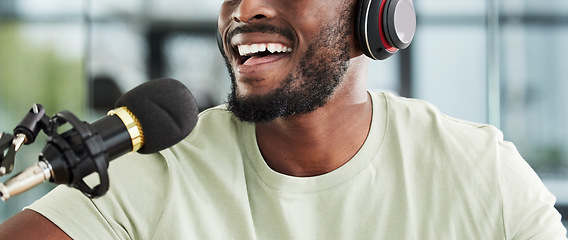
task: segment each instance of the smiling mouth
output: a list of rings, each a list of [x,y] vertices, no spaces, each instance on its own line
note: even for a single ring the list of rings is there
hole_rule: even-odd
[[[288,55],[292,52],[292,48],[282,44],[278,43],[259,43],[255,44],[243,44],[234,46],[237,54],[237,61],[239,65],[249,65],[260,64],[278,60]]]

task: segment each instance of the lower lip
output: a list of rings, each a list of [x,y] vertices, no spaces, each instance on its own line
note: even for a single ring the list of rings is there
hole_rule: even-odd
[[[252,57],[242,64],[238,65],[236,70],[242,74],[255,74],[262,73],[276,67],[282,60],[291,55],[289,54],[275,54],[260,58]]]

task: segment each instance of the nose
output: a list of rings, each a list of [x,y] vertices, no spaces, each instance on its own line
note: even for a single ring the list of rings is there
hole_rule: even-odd
[[[233,14],[233,20],[237,22],[250,23],[255,21],[272,19],[275,15],[275,9],[271,7],[267,0],[241,0],[237,8]]]

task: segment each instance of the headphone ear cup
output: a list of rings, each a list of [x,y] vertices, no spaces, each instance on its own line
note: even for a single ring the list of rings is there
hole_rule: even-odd
[[[356,22],[357,26],[355,27],[358,37],[361,49],[369,58],[376,60],[383,60],[393,55],[397,50],[384,44],[381,38],[381,34],[384,34],[382,25],[383,19],[383,15],[381,10],[383,10],[384,6],[389,0],[360,0],[356,16]]]
[[[359,0],[355,18],[355,35],[364,54],[375,60],[383,60],[393,55],[400,49],[406,48],[410,43],[413,37],[416,24],[416,20],[412,0]]]
[[[355,13],[354,26],[355,37],[360,47],[362,52],[367,56],[374,59],[371,53],[369,43],[367,39],[368,34],[366,29],[367,19],[367,14],[369,6],[371,0],[359,0],[357,3],[357,8]]]
[[[416,16],[412,0],[391,0],[386,6],[384,10],[384,29],[385,35],[389,44],[398,49],[404,49],[409,46],[414,36],[416,28]]]

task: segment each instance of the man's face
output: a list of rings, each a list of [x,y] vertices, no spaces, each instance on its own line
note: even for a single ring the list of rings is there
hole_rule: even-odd
[[[324,105],[341,81],[348,67],[351,46],[353,39],[351,31],[352,7],[351,1],[339,0],[244,0],[232,1],[228,0],[223,3],[219,18],[219,30],[223,39],[224,57],[232,79],[232,92],[229,96],[229,109],[243,121],[256,122],[266,122],[282,117],[308,113]]]

